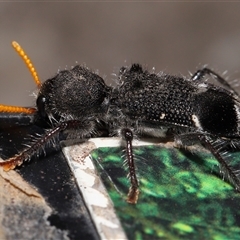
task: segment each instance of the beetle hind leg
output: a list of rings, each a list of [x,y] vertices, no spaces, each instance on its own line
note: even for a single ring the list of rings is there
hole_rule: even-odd
[[[240,184],[239,173],[240,173],[238,170],[234,170],[225,160],[223,156],[226,152],[223,152],[222,148],[216,148],[212,142],[207,136],[203,135],[199,135],[198,137],[201,143],[212,153],[219,163],[220,165],[221,173],[223,176],[224,179],[226,175],[227,180],[233,185],[236,190],[236,191],[240,192]]]
[[[206,75],[210,75],[211,76],[223,86],[231,92],[239,96],[238,92],[236,92],[232,86],[223,78],[218,74],[211,70],[211,69],[204,67],[196,72],[192,75],[191,80],[196,81],[201,81]]]

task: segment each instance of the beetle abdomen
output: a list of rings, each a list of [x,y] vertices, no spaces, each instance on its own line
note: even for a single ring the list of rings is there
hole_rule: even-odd
[[[204,131],[220,136],[229,136],[237,134],[238,120],[238,116],[236,110],[236,104],[232,96],[227,92],[220,91],[217,89],[213,89],[211,88],[206,91],[201,93],[197,95],[195,100],[197,107],[196,109],[198,118],[201,126]]]

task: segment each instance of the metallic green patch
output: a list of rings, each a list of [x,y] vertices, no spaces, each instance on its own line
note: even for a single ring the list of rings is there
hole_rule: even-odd
[[[134,149],[140,188],[139,202],[135,205],[129,204],[125,201],[129,186],[129,182],[127,178],[127,169],[123,165],[124,161],[121,157],[123,153],[121,148],[102,148],[98,149],[93,152],[93,159],[114,203],[118,215],[129,239],[152,239],[156,238],[171,239],[237,239],[240,235],[240,194],[235,192],[232,186],[222,180],[219,170],[217,162],[212,155],[204,152],[191,153],[173,148],[168,148],[156,146],[147,146]],[[232,154],[231,165],[240,170],[239,162],[239,154]],[[103,168],[99,168],[99,162]],[[112,181],[108,180],[110,175]]]

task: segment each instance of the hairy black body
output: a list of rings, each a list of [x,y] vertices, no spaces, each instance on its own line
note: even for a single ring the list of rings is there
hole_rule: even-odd
[[[238,115],[236,107],[238,103],[231,93],[223,89],[200,81],[194,82],[189,79],[162,74],[158,75],[143,71],[140,65],[135,65],[128,69],[124,69],[120,78],[123,83],[117,88],[112,96],[115,100],[116,104],[124,119],[129,118],[127,121],[137,121],[139,126],[143,125],[143,127],[150,125],[158,130],[160,126],[167,124],[167,129],[170,125],[184,129],[185,127],[187,132],[193,131],[204,132],[218,136],[235,136],[237,132],[238,122]]]
[[[197,72],[190,78],[174,76],[162,73],[156,74],[143,69],[138,63],[128,67],[121,67],[119,75],[119,81],[117,87],[110,87],[106,85],[102,78],[85,67],[77,66],[69,71],[62,71],[53,78],[46,81],[41,87],[37,100],[37,110],[36,119],[42,119],[50,124],[50,128],[44,135],[37,139],[28,147],[24,151],[0,164],[7,170],[11,169],[38,154],[43,147],[58,136],[60,132],[78,132],[77,137],[83,140],[93,136],[98,137],[99,123],[104,123],[110,136],[120,135],[126,144],[126,154],[129,170],[130,186],[127,201],[131,203],[137,203],[139,191],[139,185],[136,173],[132,145],[132,141],[135,136],[140,137],[144,135],[149,135],[153,137],[164,137],[169,133],[173,134],[176,145],[187,146],[198,142],[209,149],[219,162],[223,173],[239,192],[240,190],[240,181],[236,172],[229,165],[223,157],[226,147],[239,146],[240,135],[239,131],[240,113],[239,96],[225,80],[211,70],[205,68]],[[203,80],[206,74],[214,77],[223,87],[218,87]]]

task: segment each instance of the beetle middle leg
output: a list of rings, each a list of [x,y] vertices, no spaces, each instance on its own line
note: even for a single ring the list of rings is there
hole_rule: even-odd
[[[121,132],[122,136],[126,142],[126,154],[129,171],[129,175],[130,181],[131,186],[130,186],[127,198],[127,202],[130,203],[134,204],[137,203],[139,192],[139,186],[138,181],[136,175],[136,169],[133,154],[132,144],[133,138],[133,134],[131,130],[127,128],[125,128],[121,130]]]

